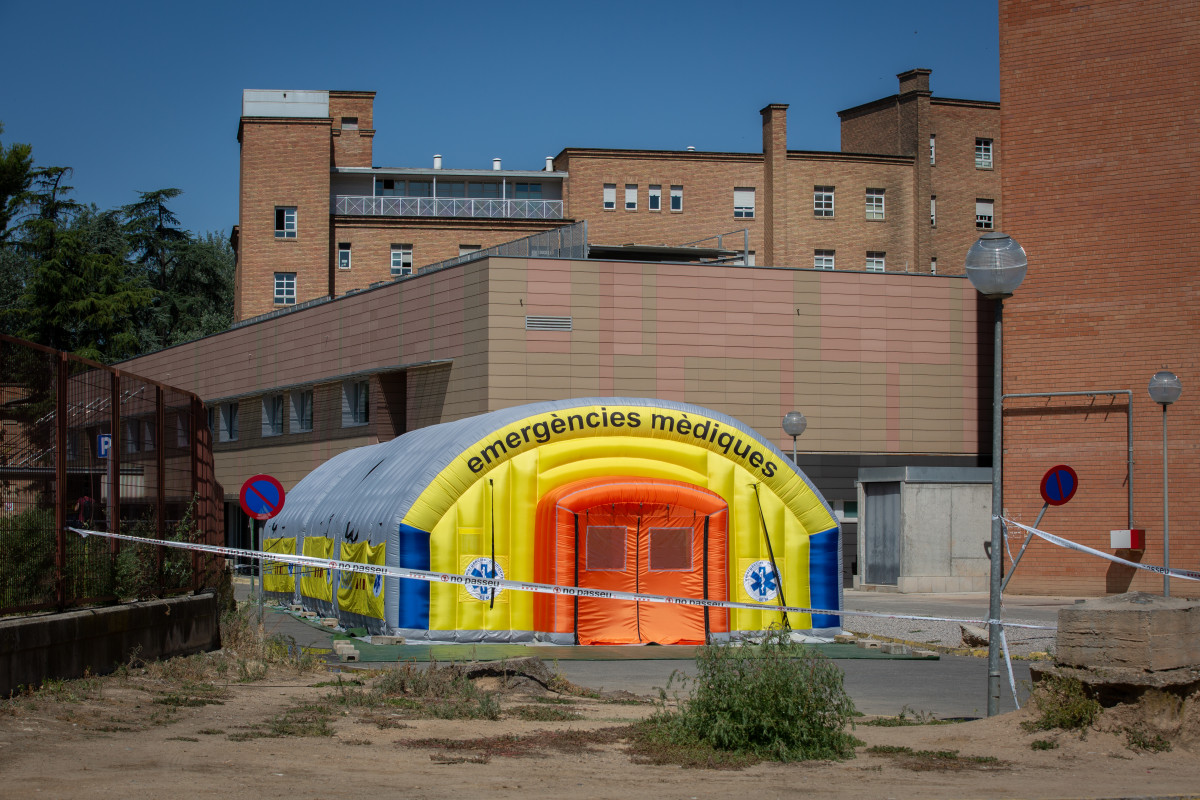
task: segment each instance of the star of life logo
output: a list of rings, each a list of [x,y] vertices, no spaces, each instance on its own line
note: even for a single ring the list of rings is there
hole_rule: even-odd
[[[776,574],[771,562],[767,560],[759,560],[752,563],[746,570],[743,576],[743,585],[746,592],[755,602],[767,602],[777,597],[779,588]]]
[[[505,575],[501,567],[491,559],[486,557],[480,557],[470,562],[463,574],[468,578],[504,579]],[[494,588],[473,583],[468,581],[464,586],[468,594],[475,599],[487,602],[492,600],[492,594],[495,590],[497,598],[504,588]]]

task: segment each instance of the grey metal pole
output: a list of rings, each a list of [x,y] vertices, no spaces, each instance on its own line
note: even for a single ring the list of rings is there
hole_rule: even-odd
[[[797,436],[793,436],[793,462],[794,466],[798,469],[797,455]]]
[[[1162,420],[1163,454],[1163,534],[1164,556],[1164,568],[1169,569],[1169,533],[1168,500],[1169,495],[1168,486],[1168,448],[1167,425],[1167,406],[1165,402],[1162,406],[1163,413]],[[1164,597],[1170,597],[1170,578],[1169,573],[1164,573]]]
[[[999,518],[1003,511],[1002,494],[1002,321],[1003,298],[997,298],[994,307],[994,361],[992,463],[992,524],[989,605],[988,682],[987,713],[989,717],[998,714],[1001,682],[1000,661],[1000,626],[997,621],[1001,615],[1002,526]]]

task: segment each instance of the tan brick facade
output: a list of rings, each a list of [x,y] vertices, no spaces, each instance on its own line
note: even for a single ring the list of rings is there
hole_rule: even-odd
[[[757,264],[812,268],[815,250],[834,250],[836,270],[865,271],[868,252],[883,253],[887,271],[929,272],[931,259],[938,258],[941,273],[962,274],[962,256],[976,237],[974,205],[978,198],[993,199],[999,214],[998,170],[976,171],[973,160],[975,136],[989,136],[999,148],[997,104],[931,98],[928,69],[901,74],[899,95],[843,112],[843,153],[787,150],[786,104],[772,104],[763,110],[763,153],[565,149],[553,160],[556,173],[566,173],[562,218],[531,220],[487,218],[438,211],[439,216],[376,216],[379,212],[335,213],[330,170],[354,185],[356,194],[372,199],[373,92],[328,91],[327,118],[243,118],[236,320],[247,319],[276,309],[274,273],[296,274],[296,303],[357,290],[391,278],[390,251],[393,244],[412,245],[414,269],[457,256],[462,245],[492,246],[579,219],[588,221],[589,242],[600,245],[680,245],[697,242],[736,251],[749,247]],[[297,238],[275,237],[273,211],[279,205],[298,208]],[[813,213],[813,191],[816,186],[835,187],[835,215],[821,218]],[[885,218],[867,219],[865,190],[884,191]],[[945,153],[932,168],[926,156],[929,132],[941,135]],[[735,190],[753,196],[753,212],[735,211]],[[939,225],[929,225],[929,195],[938,193]],[[343,270],[338,245],[349,245],[351,267]],[[604,209],[605,184],[613,186],[614,208]],[[509,181],[536,181],[538,173],[516,173]],[[650,208],[650,186],[659,189],[659,208]],[[633,187],[632,208],[627,207],[626,187]],[[672,201],[677,186],[682,202]]]
[[[1200,324],[1197,209],[1194,175],[1200,149],[1194,122],[1200,103],[1200,12],[1195,5],[1156,0],[1135,4],[1103,0],[1084,5],[1004,0],[1000,3],[1001,95],[1003,101],[1005,230],[1023,243],[1029,258],[1029,275],[1005,308],[1004,389],[1008,393],[1131,389],[1132,408],[1125,396],[1008,402],[1005,407],[1004,507],[1011,516],[1031,524],[1041,506],[1037,486],[1046,469],[1060,462],[1072,465],[1080,476],[1080,491],[1069,504],[1049,511],[1042,527],[1080,543],[1111,553],[1108,530],[1127,527],[1127,489],[1133,480],[1133,524],[1147,530],[1146,552],[1118,551],[1114,554],[1148,564],[1163,564],[1162,410],[1146,393],[1150,377],[1165,364],[1182,379],[1182,398],[1169,407],[1170,565],[1200,570],[1200,459]],[[1134,590],[1162,593],[1162,577],[1038,542],[1033,544],[1010,584],[1010,592],[1093,595]],[[1172,580],[1172,594],[1200,596],[1197,581]],[[1126,423],[1132,412],[1133,471],[1126,474]]]
[[[236,320],[274,311],[274,273],[296,273],[297,302],[329,294],[330,236],[329,194],[330,126],[329,119],[305,119],[243,118],[238,134],[241,145],[238,264],[234,314]],[[295,208],[296,237],[276,237],[276,208]]]

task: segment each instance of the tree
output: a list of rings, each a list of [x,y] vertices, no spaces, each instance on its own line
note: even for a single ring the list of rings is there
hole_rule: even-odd
[[[139,201],[122,207],[121,212],[125,220],[125,229],[136,264],[141,268],[150,284],[160,292],[166,292],[171,281],[170,274],[175,264],[176,248],[189,240],[189,234],[178,227],[179,219],[167,206],[167,202],[183,194],[178,188],[167,188],[148,192],[139,192]]]
[[[32,147],[27,144],[12,144],[6,148],[0,142],[0,248],[10,238],[12,222],[19,214],[26,201],[33,174]],[[0,134],[4,126],[0,123]]]

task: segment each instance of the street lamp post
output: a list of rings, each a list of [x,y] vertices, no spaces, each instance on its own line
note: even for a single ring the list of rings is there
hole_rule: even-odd
[[[1182,387],[1179,378],[1171,371],[1164,369],[1158,372],[1151,378],[1148,389],[1151,399],[1162,406],[1163,474],[1163,498],[1163,524],[1164,568],[1169,569],[1168,477],[1167,407],[1179,398]],[[1164,573],[1164,597],[1170,597],[1170,580],[1169,573]]]
[[[1001,682],[1000,669],[1000,613],[1003,531],[1000,518],[1002,511],[1002,324],[1003,299],[1011,296],[1024,279],[1028,267],[1024,249],[1007,234],[994,231],[982,235],[966,254],[965,268],[968,278],[981,294],[994,300],[994,347],[992,469],[992,520],[990,558],[988,676],[987,715],[992,716],[998,714]]]
[[[793,462],[798,468],[797,459],[797,437],[803,433],[807,426],[807,421],[805,417],[801,412],[795,411],[790,411],[783,417],[782,426],[786,434],[790,435],[793,439]]]

